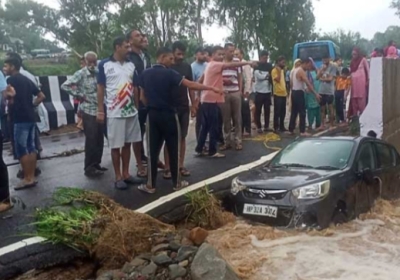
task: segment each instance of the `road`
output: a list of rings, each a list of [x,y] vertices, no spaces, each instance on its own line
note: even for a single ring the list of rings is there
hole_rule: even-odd
[[[125,192],[114,189],[113,184],[114,179],[111,161],[110,151],[106,146],[104,150],[103,165],[110,170],[102,177],[98,179],[88,179],[83,174],[83,166],[84,154],[80,153],[69,156],[56,156],[66,151],[75,150],[83,150],[84,138],[81,134],[67,135],[42,138],[43,152],[44,159],[38,162],[43,174],[38,178],[39,184],[35,188],[16,192],[11,189],[11,196],[21,202],[16,204],[13,210],[0,215],[0,248],[25,238],[34,232],[34,228],[28,224],[33,222],[33,214],[35,209],[49,204],[52,193],[56,188],[61,186],[76,187],[94,191],[98,191],[110,197],[122,205],[130,209],[136,209],[172,192],[172,183],[161,178],[163,173],[159,173],[158,182],[158,189],[156,195],[149,195],[139,192],[134,186]],[[240,152],[228,151],[226,159],[220,159],[194,158],[194,149],[196,142],[194,135],[194,124],[190,128],[187,147],[186,166],[193,175],[187,179],[191,184],[199,182],[233,168],[257,160],[261,157],[275,151],[266,148],[263,141],[244,141],[244,150]],[[10,185],[14,186],[19,182],[16,177],[19,167],[9,155],[5,160],[9,165]],[[283,137],[281,141],[274,143],[270,146],[284,147],[294,139]],[[135,163],[132,159],[131,164],[132,174],[136,173]],[[26,207],[22,210],[22,202]]]

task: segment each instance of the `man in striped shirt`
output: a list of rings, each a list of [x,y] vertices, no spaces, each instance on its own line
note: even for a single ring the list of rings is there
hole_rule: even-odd
[[[224,145],[220,148],[222,150],[232,149],[231,140],[231,135],[232,125],[233,123],[235,138],[236,150],[242,150],[242,139],[241,108],[242,88],[243,86],[242,67],[230,67],[224,69],[222,73],[223,77],[223,82],[225,94],[225,103],[221,104],[224,132]],[[240,62],[238,58],[234,58],[235,46],[230,43],[226,43],[224,50],[225,52],[224,63]]]

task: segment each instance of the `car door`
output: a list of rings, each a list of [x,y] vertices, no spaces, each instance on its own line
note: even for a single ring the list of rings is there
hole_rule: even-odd
[[[354,197],[354,207],[355,215],[358,216],[359,214],[367,212],[372,206],[375,199],[379,196],[380,188],[380,183],[379,174],[377,171],[377,161],[375,149],[374,145],[372,141],[367,141],[361,143],[357,152],[353,167],[357,180],[355,184],[352,188],[352,190]],[[372,177],[372,180],[367,180],[366,175],[371,173]]]
[[[392,146],[387,144],[383,142],[375,142],[374,145],[376,150],[377,158],[377,174],[382,181],[381,190],[381,195],[383,199],[392,200],[398,198],[400,194],[400,164],[398,161],[399,156],[396,150]]]

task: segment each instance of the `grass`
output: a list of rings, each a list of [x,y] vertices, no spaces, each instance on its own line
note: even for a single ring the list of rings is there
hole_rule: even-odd
[[[83,198],[86,193],[87,192],[81,189],[64,187],[60,187],[55,191],[53,195],[53,199],[56,203],[60,205],[64,205],[72,203],[74,200],[83,199]]]

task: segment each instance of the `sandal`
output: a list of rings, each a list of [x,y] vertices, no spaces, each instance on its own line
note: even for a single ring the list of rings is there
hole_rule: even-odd
[[[237,144],[235,149],[237,150],[235,151],[239,151],[243,150],[243,148],[242,144]]]
[[[189,186],[189,183],[186,181],[181,181],[177,186],[173,188],[174,191],[178,191],[183,189]]]
[[[219,149],[220,151],[224,151],[232,149],[233,148],[229,145],[223,144],[225,145],[221,145]]]
[[[190,171],[188,171],[185,167],[181,167],[180,170],[180,172],[181,176],[185,177],[189,177],[191,175]]]
[[[28,183],[21,181],[18,185],[14,187],[14,190],[17,191],[30,188],[35,187],[38,183],[38,181],[33,181],[32,183]]]
[[[212,158],[225,158],[226,156],[226,155],[219,153],[214,153],[216,154],[209,156]]]
[[[172,174],[171,174],[170,170],[164,170],[163,174],[163,178],[167,180],[170,180],[172,178]]]
[[[153,188],[151,189],[150,190],[146,184],[141,184],[143,185],[138,186],[138,190],[139,190],[146,193],[150,194],[154,194],[156,191],[157,190]]]
[[[146,169],[142,169],[144,170],[138,170],[137,175],[137,177],[142,178],[147,178],[147,173]]]
[[[195,157],[203,157],[207,155],[207,153],[203,151],[203,152],[200,153],[198,152],[195,153]]]

